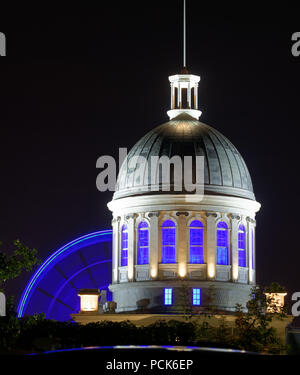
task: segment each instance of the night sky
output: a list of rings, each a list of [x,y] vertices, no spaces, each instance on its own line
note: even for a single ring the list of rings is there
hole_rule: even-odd
[[[39,15],[0,16],[0,31],[7,35],[7,57],[0,58],[0,128],[1,134],[0,161],[1,180],[0,211],[0,239],[7,250],[14,239],[18,238],[26,245],[37,248],[42,259],[62,245],[78,236],[97,230],[111,228],[111,215],[106,205],[112,198],[111,192],[101,193],[96,189],[96,160],[101,154],[117,157],[119,147],[131,147],[148,131],[167,120],[170,99],[168,76],[179,72],[182,67],[182,25],[181,0],[146,2],[104,2],[99,11],[91,11],[89,15],[47,16],[45,11]],[[263,206],[257,216],[257,281],[264,286],[276,280],[292,292],[300,290],[299,272],[300,254],[297,237],[299,209],[298,191],[299,155],[300,58],[291,55],[291,35],[300,29],[291,17],[293,10],[286,16],[270,12],[263,16],[255,12],[245,17],[246,11],[237,15],[229,12],[218,15],[205,13],[199,1],[187,0],[187,64],[190,72],[202,76],[199,88],[199,106],[203,113],[199,120],[214,127],[230,139],[243,156],[251,174],[256,198]],[[10,285],[9,292],[19,296],[31,274],[27,274]]]

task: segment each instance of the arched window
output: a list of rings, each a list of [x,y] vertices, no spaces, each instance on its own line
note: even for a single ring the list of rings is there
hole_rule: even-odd
[[[240,225],[239,227],[238,234],[238,261],[239,267],[246,267],[246,231],[244,225]]]
[[[201,221],[197,220],[193,220],[190,224],[189,229],[190,236],[189,251],[190,256],[189,257],[189,262],[191,263],[198,264],[202,264],[204,263],[203,254],[203,225]]]
[[[139,223],[138,228],[137,250],[137,263],[138,265],[147,264],[149,263],[149,229],[147,221],[143,221]]]
[[[121,260],[121,266],[127,266],[128,264],[128,232],[127,225],[123,225],[121,231],[121,252],[120,256]]]
[[[226,223],[224,222],[219,222],[217,226],[217,262],[215,262],[219,265],[228,265],[229,261],[228,252],[228,228]]]
[[[162,226],[162,251],[161,262],[164,263],[175,263],[176,261],[176,230],[175,223],[171,220],[165,220]]]

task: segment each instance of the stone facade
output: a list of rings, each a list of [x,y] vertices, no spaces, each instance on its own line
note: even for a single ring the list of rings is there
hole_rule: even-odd
[[[243,198],[212,196],[206,195],[200,198],[195,195],[146,195],[135,197],[128,197],[110,202],[108,206],[113,213],[113,280],[110,288],[117,303],[117,312],[125,312],[139,309],[144,302],[150,310],[160,312],[168,309],[163,302],[164,288],[171,287],[174,291],[181,286],[183,279],[189,288],[201,288],[201,306],[207,306],[207,295],[210,287],[214,285],[215,293],[214,305],[219,309],[233,311],[236,303],[240,303],[245,307],[249,297],[251,287],[255,284],[255,245],[251,242],[255,240],[255,213],[260,209],[260,204],[255,201]],[[175,224],[176,230],[176,263],[166,264],[161,262],[161,227],[163,222],[168,219],[172,220]],[[204,260],[203,264],[189,264],[189,224],[196,219],[203,223],[204,236],[203,249]],[[228,238],[229,260],[228,265],[216,265],[216,236],[217,224],[221,221],[226,222],[228,227]],[[137,265],[137,227],[141,221],[146,221],[149,226],[149,264]],[[246,229],[246,267],[238,267],[238,228],[241,223]],[[128,227],[128,265],[123,268],[120,264],[121,229],[124,223]],[[176,306],[176,291],[173,302]]]

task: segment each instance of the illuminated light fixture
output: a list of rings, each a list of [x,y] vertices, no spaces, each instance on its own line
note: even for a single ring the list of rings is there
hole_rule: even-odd
[[[133,271],[134,270],[130,269],[128,271],[128,279],[131,280],[133,279]]]
[[[215,274],[215,269],[213,264],[209,264],[208,267],[208,275],[210,278],[214,278]]]
[[[179,276],[183,278],[184,277],[186,276],[186,267],[184,263],[181,263],[179,266]]]
[[[156,278],[157,274],[157,272],[156,268],[153,267],[151,270],[151,276],[152,278]]]
[[[252,282],[253,280],[252,272],[250,272],[249,275],[249,281]]]
[[[233,267],[233,279],[236,280],[238,279],[238,267],[239,266],[235,265]]]
[[[275,293],[264,293],[267,299],[267,312],[275,313],[276,312],[280,312],[281,309],[284,305],[284,297],[288,294],[285,292],[279,292]],[[268,301],[269,299],[269,303]]]
[[[100,294],[100,293],[99,289],[80,289],[79,293],[78,291],[78,295],[80,298],[80,313],[87,312],[98,312],[98,301]]]

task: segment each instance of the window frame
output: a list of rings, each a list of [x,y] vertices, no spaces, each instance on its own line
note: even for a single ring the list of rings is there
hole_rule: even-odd
[[[145,220],[141,220],[138,224],[137,226],[136,253],[136,265],[149,265],[150,261],[150,227],[149,223]],[[140,237],[140,230],[149,232],[148,233],[147,244],[147,246],[141,246],[139,245]],[[140,249],[143,248],[143,249],[147,248],[147,262],[145,263],[141,263],[139,262],[140,256]],[[143,224],[144,222],[147,226],[143,228],[140,228],[140,225]]]
[[[230,265],[230,252],[229,233],[229,225],[226,221],[222,220],[221,220],[217,222],[216,229],[216,266],[226,266]],[[222,263],[218,263],[218,248],[227,249],[227,262],[226,264]],[[220,231],[222,231],[226,232],[226,246],[218,246],[218,232]],[[226,225],[226,228],[219,227],[219,226],[222,222],[223,223]]]
[[[198,264],[205,264],[204,255],[204,237],[205,233],[204,232],[204,227],[205,229],[203,222],[198,218],[191,218],[193,219],[189,222],[187,227],[188,231],[188,258],[189,264],[195,265]],[[191,230],[195,229],[193,230],[198,229],[202,231],[202,245],[191,245]],[[202,248],[202,254],[200,254],[200,256],[202,255],[202,262],[191,262],[191,247],[198,248],[196,247]],[[198,227],[192,226],[192,223],[196,222],[196,221],[200,223],[202,225]]]
[[[160,263],[165,265],[170,264],[176,264],[177,262],[177,242],[178,244],[177,237],[178,233],[177,229],[177,225],[175,221],[168,217],[161,222],[160,229]],[[165,229],[172,229],[175,231],[174,236],[174,244],[172,245],[164,245],[163,242],[164,234],[163,236],[164,230]],[[168,262],[164,261],[163,257],[164,253],[164,248],[168,248],[166,247],[174,247],[174,257],[172,262]],[[168,227],[164,227],[164,223],[168,222],[166,221],[169,221],[173,223],[173,225]]]
[[[244,268],[248,267],[247,266],[247,234],[246,227],[245,225],[241,223],[238,227],[238,266]],[[244,248],[240,247],[240,242],[243,241],[243,244]],[[240,257],[241,252],[244,252],[243,258]],[[240,235],[243,234],[243,238],[241,240]],[[239,264],[241,263],[241,260],[243,260],[243,265]]]
[[[195,306],[201,306],[201,288],[193,288],[192,291],[192,305]]]
[[[121,227],[120,238],[120,266],[123,267],[127,267],[128,265],[128,226],[126,223],[123,223]],[[126,233],[126,237],[127,237],[125,240],[127,241],[127,247],[125,248],[123,248],[123,234]],[[123,256],[123,252],[126,251],[127,255],[126,257]],[[123,259],[126,259],[126,264],[121,264],[123,263]],[[123,229],[126,228],[125,230]]]

